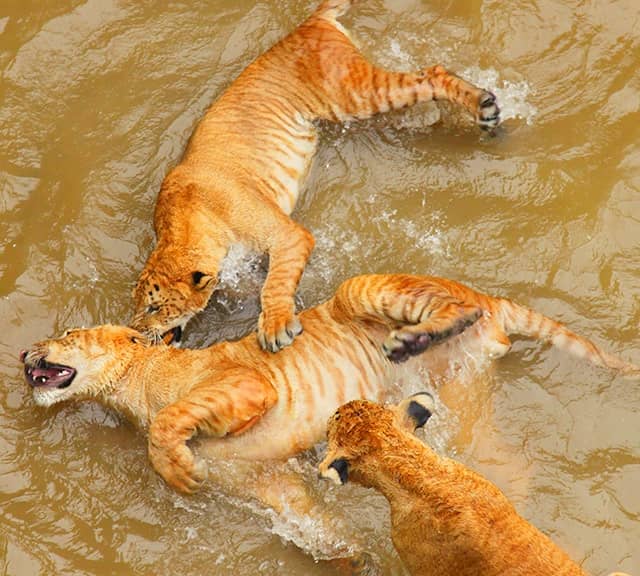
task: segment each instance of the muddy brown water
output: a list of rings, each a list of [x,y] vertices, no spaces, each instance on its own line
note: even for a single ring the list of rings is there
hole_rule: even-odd
[[[41,410],[33,405],[17,359],[20,348],[71,326],[128,321],[131,311],[130,292],[153,242],[151,214],[161,178],[179,158],[192,129],[207,106],[258,53],[295,26],[315,5],[307,0],[149,3],[105,0],[9,3],[0,5],[0,320],[0,573],[13,575],[204,574],[331,574],[330,569],[283,541],[293,529],[209,490],[189,499],[172,494],[149,468],[143,436],[112,414],[92,404]],[[433,107],[342,128],[328,126],[295,216],[315,234],[318,242],[300,288],[300,303],[310,305],[328,296],[341,279],[362,272],[412,272],[447,276],[535,307],[632,361],[640,362],[638,327],[640,319],[640,19],[636,0],[585,2],[562,0],[439,2],[411,0],[370,1],[343,19],[368,55],[390,68],[406,69],[439,62],[496,91],[504,108],[505,124],[499,137],[487,138],[456,110]],[[452,445],[461,417],[444,407],[428,428],[425,438],[496,482],[525,516],[564,547],[594,575],[617,569],[640,574],[640,388],[540,344],[520,340],[483,380],[492,394],[466,443]],[[260,274],[255,260],[233,257],[225,274],[227,289],[188,329],[187,344],[197,346],[251,330],[257,312],[255,299],[244,295],[256,291]],[[347,513],[349,531],[365,540],[386,574],[405,574],[390,544],[386,501],[368,490],[327,488],[313,477],[313,455],[297,463],[330,505]],[[312,538],[314,525],[301,528]]]

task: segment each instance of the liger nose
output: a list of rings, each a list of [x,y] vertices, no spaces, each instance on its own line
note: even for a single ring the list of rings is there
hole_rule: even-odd
[[[26,356],[28,352],[27,350],[22,350],[20,353],[19,357],[21,362],[23,363],[25,362]]]

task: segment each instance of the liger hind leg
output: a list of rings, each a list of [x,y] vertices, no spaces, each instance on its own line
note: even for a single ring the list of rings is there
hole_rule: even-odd
[[[346,576],[372,574],[373,560],[369,555],[361,551],[364,547],[355,536],[347,533],[344,524],[344,519],[335,517],[324,504],[321,497],[313,492],[311,483],[301,471],[291,469],[290,463],[271,461],[263,462],[227,461],[218,465],[213,461],[211,479],[228,495],[257,506],[257,512],[271,519],[278,527],[277,532],[284,538],[291,541],[304,552],[325,563],[333,569],[331,573]]]
[[[439,65],[428,67],[417,72],[393,72],[374,66],[357,50],[346,36],[335,29],[332,36],[332,50],[318,51],[314,81],[327,100],[325,108],[316,110],[319,117],[341,121],[351,118],[369,118],[375,114],[408,107],[421,102],[443,100],[460,106],[467,110],[483,129],[493,129],[500,121],[500,111],[494,94],[463,79]]]
[[[354,84],[351,99],[354,104],[349,112],[355,117],[366,118],[376,113],[405,108],[421,102],[444,100],[460,106],[469,112],[482,129],[492,129],[499,123],[500,111],[494,94],[476,86],[439,66],[430,67],[416,73],[406,73],[392,72],[372,67],[366,63],[370,70],[362,70],[359,84]]]
[[[388,358],[395,362],[401,362],[424,351],[428,348],[459,334],[478,320],[482,314],[482,310],[475,305],[462,302],[453,298],[441,297],[429,298],[417,323],[406,325],[391,331],[383,344],[383,349]]]
[[[401,362],[424,351],[429,347],[459,334],[478,320],[482,315],[482,308],[472,299],[466,302],[463,295],[458,298],[457,293],[464,294],[464,287],[438,278],[397,274],[384,275],[366,275],[353,278],[342,283],[337,290],[332,302],[334,315],[341,320],[379,321],[392,328],[382,345],[385,353],[392,361]]]

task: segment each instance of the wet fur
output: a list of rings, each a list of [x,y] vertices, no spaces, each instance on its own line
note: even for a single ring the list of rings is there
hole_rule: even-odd
[[[489,129],[497,124],[499,111],[493,95],[436,66],[413,73],[397,73],[376,68],[358,52],[336,19],[352,2],[335,0],[324,2],[308,20],[247,67],[206,113],[193,135],[182,160],[164,179],[157,200],[154,221],[157,243],[147,261],[134,290],[135,312],[132,326],[156,338],[187,321],[205,307],[216,286],[220,264],[232,243],[241,242],[269,254],[269,270],[261,295],[262,310],[257,333],[262,347],[274,352],[290,344],[303,328],[295,315],[294,296],[303,270],[315,243],[311,234],[289,217],[317,145],[316,119],[340,122],[413,105],[418,102],[439,99],[451,101],[468,110],[480,125]]]
[[[390,503],[392,542],[412,576],[586,576],[585,572],[545,535],[520,516],[502,492],[490,482],[460,463],[437,454],[412,434],[418,424],[407,409],[414,403],[410,397],[398,407],[388,408],[368,401],[356,400],[341,406],[329,421],[327,454],[319,466],[321,475],[337,480],[337,470],[342,484],[348,479],[363,486],[375,488],[383,494]]]
[[[34,388],[35,399],[44,405],[67,399],[94,398],[124,413],[138,425],[149,430],[149,449],[154,468],[176,489],[188,492],[198,487],[203,478],[185,441],[195,436],[210,437],[206,450],[210,455],[253,459],[286,458],[312,446],[322,438],[326,419],[341,403],[356,398],[381,399],[394,381],[394,363],[419,355],[418,361],[429,370],[432,357],[447,354],[449,363],[455,362],[461,350],[476,346],[477,354],[495,358],[509,351],[508,333],[516,333],[551,341],[560,348],[631,377],[638,377],[639,368],[601,350],[598,346],[556,322],[508,300],[485,295],[456,282],[438,277],[399,275],[363,275],[343,282],[332,299],[301,314],[308,325],[298,344],[275,356],[262,351],[251,336],[199,350],[182,350],[163,345],[153,346],[143,335],[128,327],[108,326],[70,331],[66,336],[36,344],[24,358],[27,366],[43,359],[79,370],[73,385],[63,389]]]
[[[182,350],[161,344],[153,345],[144,335],[128,327],[108,325],[89,329],[73,330],[61,338],[42,341],[24,353],[25,371],[45,361],[77,370],[73,382],[63,389],[35,386],[33,392],[36,403],[45,406],[67,400],[96,400],[124,415],[147,432],[151,465],[173,489],[188,493],[199,489],[208,472],[227,493],[240,488],[242,497],[254,497],[277,511],[288,510],[304,515],[314,513],[323,525],[327,523],[306,491],[304,483],[288,474],[280,481],[272,463],[267,476],[254,467],[285,460],[323,440],[327,419],[342,403],[358,398],[381,401],[396,388],[397,366],[391,358],[421,365],[433,374],[443,357],[453,364],[465,350],[475,347],[478,357],[505,354],[509,348],[507,332],[518,332],[535,337],[550,338],[554,343],[592,361],[631,374],[637,369],[543,316],[504,299],[487,296],[451,280],[398,274],[359,276],[344,282],[329,301],[300,313],[306,329],[293,345],[275,356],[261,349],[253,336],[199,350]],[[195,439],[199,455],[253,470],[243,481],[231,481],[226,474],[216,475],[218,466],[208,467],[192,450]]]

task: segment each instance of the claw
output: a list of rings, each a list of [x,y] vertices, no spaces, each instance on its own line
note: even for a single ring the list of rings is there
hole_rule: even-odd
[[[268,331],[265,327],[266,322],[260,322],[258,333],[258,340],[261,348],[270,352],[275,353],[284,348],[292,344],[296,336],[300,334],[303,330],[302,326],[297,317],[294,316],[279,328]]]
[[[488,107],[492,105],[496,102],[496,97],[493,93],[489,92],[485,92],[485,94],[481,97],[480,102],[480,107],[483,108]]]
[[[494,94],[488,91],[484,91],[480,97],[478,103],[479,110],[478,108],[477,122],[483,130],[492,130],[500,123],[500,110],[497,104],[496,97]]]

